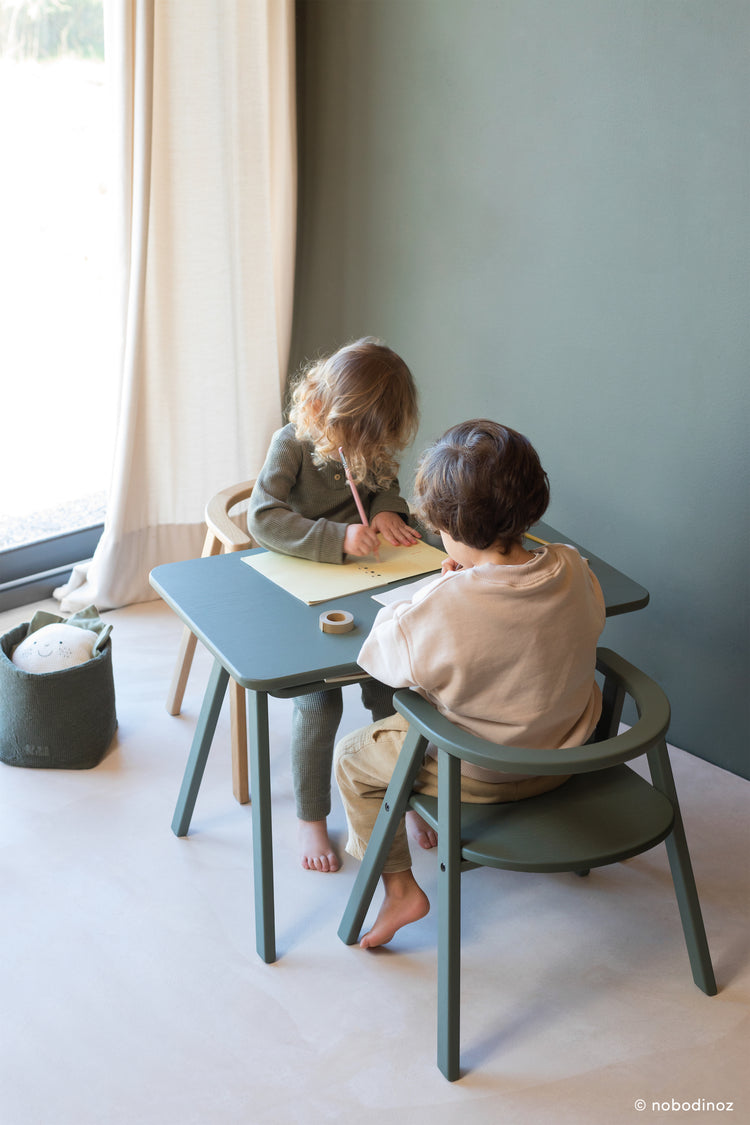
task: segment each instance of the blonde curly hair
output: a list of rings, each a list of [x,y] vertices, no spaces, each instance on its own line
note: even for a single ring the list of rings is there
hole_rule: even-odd
[[[292,388],[289,413],[298,440],[309,440],[314,448],[313,458],[317,464],[340,460],[339,450],[341,446],[355,481],[375,490],[387,488],[397,476],[399,467],[396,455],[414,439],[419,419],[416,387],[408,367],[396,353],[374,337],[364,337],[344,346],[328,357],[315,361],[303,369]]]

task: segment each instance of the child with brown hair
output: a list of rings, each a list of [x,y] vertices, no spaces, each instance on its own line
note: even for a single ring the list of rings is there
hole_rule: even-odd
[[[259,545],[278,552],[328,563],[344,563],[346,555],[365,556],[376,552],[379,534],[392,545],[409,547],[420,535],[409,524],[409,505],[399,494],[397,454],[413,439],[418,422],[417,392],[409,368],[397,354],[374,338],[365,337],[306,367],[293,388],[288,424],[275,433],[252,495],[248,512],[248,529]],[[343,709],[341,688],[296,697],[294,706],[291,749],[302,867],[323,872],[336,871],[340,863],[327,832],[333,748]],[[362,683],[362,700],[376,720],[392,713],[392,689],[374,679]],[[362,502],[369,526],[362,523],[338,450],[342,449]]]
[[[422,521],[440,533],[448,557],[442,575],[415,594],[413,598],[381,608],[357,660],[363,669],[395,688],[414,688],[455,724],[491,742],[519,747],[560,748],[584,744],[593,731],[601,710],[601,695],[595,680],[596,646],[606,619],[600,584],[575,548],[558,544],[526,547],[523,534],[543,516],[549,501],[549,481],[530,442],[518,432],[488,420],[474,420],[452,427],[422,458],[414,488]],[[396,713],[343,739],[336,748],[336,775],[349,822],[348,852],[358,858],[363,856],[409,724]],[[383,870],[385,897],[374,925],[360,943],[365,948],[387,943],[401,927],[426,915],[428,899],[413,877],[406,829],[401,823]],[[562,784],[568,777],[541,777],[495,772],[462,762],[462,801],[496,803],[532,797]],[[437,795],[437,761],[428,753],[414,786],[427,795]],[[412,834],[425,849],[435,845],[435,833],[412,811]]]

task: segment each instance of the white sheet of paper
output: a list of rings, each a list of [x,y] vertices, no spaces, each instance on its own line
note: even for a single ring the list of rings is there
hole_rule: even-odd
[[[404,600],[410,600],[417,591],[430,584],[439,576],[433,573],[417,581],[395,585],[387,590],[372,595],[372,599],[384,605],[389,605]]]

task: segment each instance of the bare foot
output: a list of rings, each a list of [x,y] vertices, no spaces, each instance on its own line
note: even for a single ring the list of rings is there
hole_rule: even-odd
[[[300,852],[301,865],[305,869],[331,873],[337,871],[340,866],[339,858],[328,836],[326,819],[318,821],[308,821],[298,820],[298,841]]]
[[[385,897],[373,927],[363,937],[360,942],[361,949],[372,948],[385,944],[390,941],[399,929],[426,916],[430,908],[429,900],[417,883],[410,869],[402,872],[383,874]]]
[[[408,835],[423,849],[428,850],[437,846],[438,839],[436,831],[414,810],[408,810],[405,815],[406,826]]]

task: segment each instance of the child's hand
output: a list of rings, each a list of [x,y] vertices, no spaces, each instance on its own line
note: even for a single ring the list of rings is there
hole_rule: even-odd
[[[376,554],[379,542],[377,533],[372,526],[368,527],[361,524],[351,524],[347,526],[343,547],[346,554],[362,557],[372,554]]]
[[[420,533],[408,525],[400,516],[393,512],[382,511],[375,516],[371,523],[372,529],[380,533],[387,542],[394,546],[411,546],[421,537]]]
[[[450,558],[445,559],[441,565],[441,573],[445,574],[453,571],[457,571],[463,569],[462,565],[455,560],[449,557]]]

